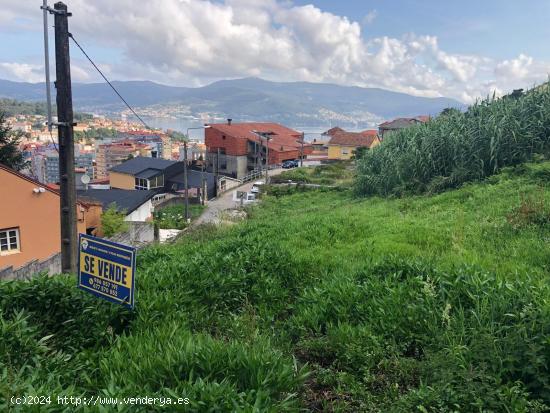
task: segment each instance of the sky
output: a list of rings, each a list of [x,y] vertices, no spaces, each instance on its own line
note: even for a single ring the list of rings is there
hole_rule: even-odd
[[[427,97],[446,96],[468,103],[492,93],[501,95],[518,88],[527,88],[547,80],[550,73],[550,49],[549,0],[463,0],[459,1],[423,0],[244,0],[65,0],[73,16],[69,18],[70,31],[111,80],[150,80],[169,85],[201,86],[217,80],[255,76],[276,81],[306,81],[381,88]],[[41,82],[44,78],[41,0],[0,0],[0,78],[17,81]],[[71,47],[72,81],[81,82],[97,82],[101,79],[77,48]],[[53,62],[53,28],[50,53]]]

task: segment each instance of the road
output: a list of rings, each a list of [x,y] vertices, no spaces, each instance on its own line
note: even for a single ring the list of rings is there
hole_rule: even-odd
[[[233,192],[236,190],[249,192],[251,189],[254,182],[261,179],[259,177],[258,179],[248,182],[238,187],[231,189],[214,199],[209,201],[204,211],[200,217],[193,222],[192,226],[196,226],[207,223],[220,224],[221,222],[220,216],[223,211],[239,207],[240,203],[233,201]],[[269,176],[275,176],[286,170],[281,168],[269,170]]]

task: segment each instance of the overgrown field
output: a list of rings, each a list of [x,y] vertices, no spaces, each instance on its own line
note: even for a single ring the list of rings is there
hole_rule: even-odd
[[[446,189],[458,187],[466,182],[479,180],[497,173],[504,167],[516,165],[550,152],[550,88],[548,83],[526,93],[522,97],[489,98],[472,106],[464,113],[454,109],[445,115],[441,115],[427,123],[402,130],[387,136],[379,146],[368,152],[358,163],[358,175],[355,185],[357,194],[394,195],[404,195],[414,193],[436,193]]]
[[[287,170],[280,174],[270,178],[272,183],[283,183],[290,180],[299,183],[323,185],[336,185],[346,187],[352,186],[354,175],[354,166],[348,161],[339,161],[324,165],[320,165],[313,167],[305,167]]]
[[[346,191],[304,191],[268,199],[251,211],[250,220],[226,229],[203,228],[175,246],[150,248],[138,256],[136,311],[131,313],[77,291],[74,276],[0,284],[0,411],[7,411],[6,399],[15,394],[154,396],[189,397],[191,405],[157,411],[226,411],[467,412],[544,412],[550,405],[550,192],[550,161],[508,169],[484,182],[430,197],[356,199]],[[53,405],[19,411],[60,411],[60,406]],[[102,410],[81,407],[66,407],[65,412]],[[123,411],[152,411],[148,408],[118,406]]]

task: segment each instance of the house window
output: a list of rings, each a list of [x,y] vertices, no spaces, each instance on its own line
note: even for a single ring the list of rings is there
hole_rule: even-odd
[[[343,156],[344,155],[348,155],[349,153],[349,152],[348,148],[342,148],[341,152]]]
[[[135,189],[138,190],[147,190],[149,189],[147,180],[142,178],[135,178]]]
[[[19,228],[12,228],[10,229],[6,229],[0,230],[0,255],[14,253],[20,251],[20,245]]]
[[[154,189],[152,188],[157,188],[165,186],[164,185],[164,175],[160,175],[151,179],[150,182],[149,188]]]

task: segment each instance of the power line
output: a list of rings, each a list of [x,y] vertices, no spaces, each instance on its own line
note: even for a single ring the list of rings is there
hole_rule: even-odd
[[[69,33],[69,36],[93,66],[118,96],[124,103],[128,108],[141,122],[147,129],[152,129],[135,111],[121,95],[94,62],[79,44],[71,33]]]

